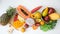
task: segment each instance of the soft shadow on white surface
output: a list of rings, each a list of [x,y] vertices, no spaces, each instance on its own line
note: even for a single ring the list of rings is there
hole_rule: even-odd
[[[4,0],[0,1],[0,17],[4,12],[5,14],[6,10],[9,6],[16,7],[19,5],[23,5],[30,11],[37,6],[39,6],[40,5],[45,7],[49,6],[55,8],[58,13],[60,13],[60,0]],[[38,34],[36,33],[41,34],[58,34],[56,33],[60,34],[60,22],[59,24],[60,21],[60,20],[59,20],[55,28],[56,29],[51,30],[47,32],[44,32],[39,29],[41,28],[39,28],[35,31],[31,29],[33,28],[28,28],[26,32],[25,33],[19,32],[21,31],[14,30],[13,34]],[[9,34],[7,32],[8,26],[8,25],[4,27],[0,26],[0,34]],[[42,7],[42,8],[43,8],[44,7]],[[40,11],[41,11],[41,10],[40,9]]]

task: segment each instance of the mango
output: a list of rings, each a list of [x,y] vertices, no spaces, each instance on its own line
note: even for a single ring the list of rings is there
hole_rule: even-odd
[[[48,7],[44,9],[42,13],[43,18],[44,17],[48,15]]]
[[[17,29],[23,26],[25,23],[21,22],[18,20],[17,20],[13,22],[12,26]]]
[[[42,17],[40,11],[39,13],[38,11],[34,13],[34,18],[36,19],[40,19]]]
[[[55,13],[50,14],[49,16],[51,20],[55,20],[59,19],[59,14]]]

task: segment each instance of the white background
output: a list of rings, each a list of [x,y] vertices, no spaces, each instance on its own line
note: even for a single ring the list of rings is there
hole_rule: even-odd
[[[41,5],[41,6],[46,7],[48,6],[51,7],[55,8],[58,13],[60,12],[60,0],[0,0],[0,17],[4,12],[5,14],[6,10],[9,6],[16,7],[19,5],[23,5],[24,6],[30,11],[34,8]],[[51,30],[47,32],[43,32],[42,29],[41,31],[39,27],[38,29],[34,31],[34,30],[31,29],[33,28],[28,28],[26,32],[25,33],[21,33],[20,31],[15,30],[14,29],[13,34],[60,34],[60,20],[58,20],[58,22],[55,28],[56,29]],[[7,31],[9,27],[7,26],[9,25],[3,26],[0,25],[0,34],[8,34]],[[41,9],[40,10],[41,12]]]

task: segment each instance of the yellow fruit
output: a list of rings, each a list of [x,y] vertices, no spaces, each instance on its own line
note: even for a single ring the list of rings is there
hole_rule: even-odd
[[[44,25],[44,21],[41,21],[40,24],[43,25]]]
[[[35,20],[36,19],[40,19],[42,17],[40,12],[35,12],[34,15]]]
[[[25,28],[21,28],[21,32],[25,32]]]
[[[34,25],[32,26],[33,30],[35,30],[39,27]]]
[[[48,15],[48,7],[44,9],[42,15],[44,17]]]
[[[35,18],[34,14],[31,14],[31,18]]]
[[[51,20],[55,20],[59,19],[59,14],[55,13],[50,14],[49,16]]]
[[[37,22],[40,22],[42,20],[40,19],[36,19]]]
[[[14,21],[12,25],[14,25],[12,26],[16,28],[16,29],[22,26],[23,26],[24,23],[19,21],[20,20],[15,20],[17,21]]]
[[[18,15],[18,18],[20,22],[25,22],[25,21],[22,17]]]

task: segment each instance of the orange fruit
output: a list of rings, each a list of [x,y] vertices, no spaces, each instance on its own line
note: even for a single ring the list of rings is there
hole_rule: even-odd
[[[17,20],[16,21],[15,20],[13,24],[12,24],[14,28],[15,26],[16,30],[18,28],[22,26],[23,26],[24,23],[23,23],[18,20]]]
[[[43,25],[44,25],[44,21],[41,21],[40,24]]]
[[[34,25],[32,26],[33,30],[35,30],[39,27]]]
[[[25,28],[21,28],[21,32],[25,32]]]

